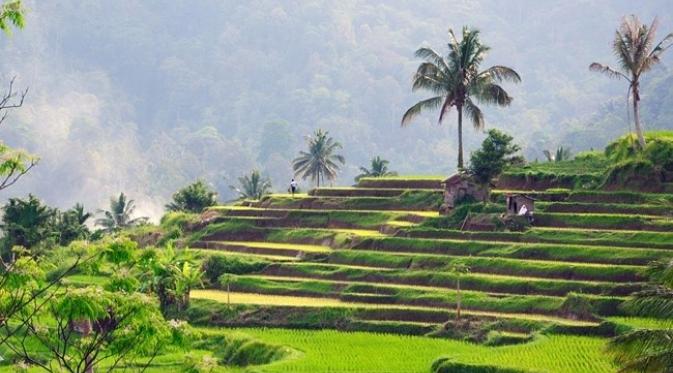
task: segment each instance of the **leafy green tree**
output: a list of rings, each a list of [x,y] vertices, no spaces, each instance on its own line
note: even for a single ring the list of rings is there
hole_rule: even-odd
[[[607,348],[613,355],[622,372],[637,372],[644,373],[673,372],[673,328],[665,328],[663,329],[639,329],[614,337]],[[651,281],[650,286],[642,291],[636,293],[622,305],[625,310],[634,315],[664,319],[673,320],[673,260],[667,259],[655,262],[649,267],[648,272]]]
[[[470,163],[467,171],[479,182],[483,184],[490,184],[494,178],[498,176],[503,170],[511,165],[524,163],[522,156],[515,155],[521,148],[517,145],[512,143],[513,139],[512,137],[495,129],[490,129],[480,148],[471,154]]]
[[[426,61],[420,64],[413,78],[412,91],[422,89],[432,92],[435,96],[418,102],[406,111],[401,122],[402,126],[409,124],[414,118],[425,110],[431,110],[440,109],[438,122],[441,123],[444,117],[449,111],[451,107],[455,107],[458,114],[458,168],[463,169],[463,146],[462,131],[463,111],[467,114],[475,129],[482,129],[484,125],[484,118],[482,112],[476,103],[491,104],[502,106],[507,106],[511,103],[512,99],[509,95],[498,83],[505,81],[509,81],[517,83],[521,81],[520,77],[516,71],[506,66],[493,66],[483,71],[479,71],[480,66],[486,54],[490,48],[480,42],[478,30],[462,27],[462,40],[458,40],[453,30],[449,29],[449,54],[445,57],[430,48],[424,47],[417,50],[415,54],[417,58],[422,58]]]
[[[24,15],[25,11],[22,5],[21,0],[10,0],[12,1],[7,1],[0,5],[0,29],[6,33],[11,33],[11,26],[13,26],[20,29],[24,27]]]
[[[217,204],[217,193],[212,190],[206,183],[201,180],[197,180],[197,181],[181,189],[173,195],[173,201],[166,205],[166,209],[169,211],[183,211],[196,213],[200,213],[206,208]]]
[[[555,154],[548,150],[543,150],[543,153],[548,162],[559,162],[569,160],[572,156],[571,152],[569,148],[565,148],[561,146],[556,149]]]
[[[329,180],[334,180],[339,170],[339,164],[345,164],[345,158],[339,154],[335,154],[337,150],[342,149],[342,145],[329,136],[329,132],[318,128],[312,136],[307,137],[308,151],[300,151],[299,156],[292,161],[293,168],[295,175],[299,175],[304,179],[311,178],[312,181],[316,182],[317,187],[320,187],[321,180],[324,184],[325,176]]]
[[[239,186],[230,185],[230,190],[231,189],[238,194],[239,198],[244,199],[253,199],[257,200],[270,193],[272,185],[271,180],[267,177],[263,177],[258,170],[252,170],[250,174],[238,178]]]
[[[24,151],[14,149],[4,144],[0,143],[0,190],[8,188],[14,184],[23,176],[29,172],[39,162],[38,158]],[[20,0],[7,1],[0,5],[0,29],[10,35],[13,26],[20,29],[24,27],[24,15],[25,11]],[[14,89],[14,84],[15,78],[10,80],[8,89],[0,98],[0,125],[4,122],[7,117],[9,110],[15,109],[21,107],[27,94],[27,90],[17,93]]]
[[[380,156],[377,156],[371,160],[371,165],[369,169],[365,167],[360,167],[361,174],[355,177],[355,182],[364,177],[375,177],[394,176],[398,174],[393,171],[389,171],[388,168],[389,161],[381,158]]]
[[[91,213],[85,211],[84,206],[78,203],[72,208],[64,212],[58,212],[55,230],[59,237],[59,245],[66,246],[73,241],[80,239],[87,239],[92,234],[86,224],[88,220],[92,217]]]
[[[19,321],[27,325],[24,332],[6,340],[4,346],[15,356],[48,372],[69,372],[76,373],[93,372],[95,367],[105,361],[107,372],[125,366],[135,365],[143,370],[153,361],[156,356],[176,341],[175,328],[164,319],[153,301],[144,294],[137,293],[109,292],[93,286],[77,289],[67,289],[51,299],[47,307],[42,307],[34,316],[26,315]],[[47,328],[43,323],[44,318],[48,318],[54,322]]]
[[[183,250],[175,250],[172,246],[168,247],[160,252],[145,251],[137,262],[137,266],[140,273],[141,289],[146,292],[157,295],[162,313],[166,315],[178,315],[189,307],[191,289],[200,284],[203,276],[203,271],[196,264],[193,257]]]
[[[17,246],[21,246],[30,250],[49,238],[54,237],[55,233],[53,225],[53,221],[56,211],[48,206],[44,205],[40,200],[31,194],[26,199],[16,198],[10,198],[3,208],[2,224],[0,226],[3,232],[3,255],[7,255],[12,247]]]
[[[118,196],[120,197],[110,199],[110,210],[99,210],[98,212],[103,214],[103,217],[96,220],[96,225],[101,226],[105,232],[110,233],[119,231],[123,229],[133,227],[144,223],[149,219],[146,217],[142,217],[134,218],[135,204],[134,200],[128,200],[126,194],[122,193]]]
[[[607,65],[595,62],[589,65],[590,70],[603,73],[612,78],[626,80],[629,84],[627,97],[632,99],[632,107],[636,132],[640,149],[644,149],[646,144],[640,119],[639,105],[640,99],[640,79],[643,74],[651,70],[653,66],[659,63],[663,52],[673,44],[673,33],[668,34],[658,43],[654,42],[658,25],[656,17],[649,27],[641,22],[634,14],[623,18],[621,25],[615,34],[615,38],[613,42],[613,50],[618,60],[619,68],[615,69]]]

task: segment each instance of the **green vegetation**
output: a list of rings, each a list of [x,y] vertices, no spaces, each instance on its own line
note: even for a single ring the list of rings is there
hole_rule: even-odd
[[[195,213],[200,213],[206,208],[217,204],[217,195],[205,182],[201,180],[197,180],[197,181],[181,189],[172,196],[173,201],[166,205],[166,209],[169,211],[181,211]]]
[[[512,137],[495,129],[491,129],[482,143],[481,148],[472,153],[470,157],[470,163],[468,167],[468,172],[480,183],[490,185],[493,179],[500,175],[504,169],[509,168],[514,165],[525,163],[522,157],[514,155],[520,151],[520,147],[513,143]]]
[[[260,171],[256,170],[252,170],[250,174],[238,178],[239,186],[230,185],[230,189],[236,192],[238,198],[243,199],[259,200],[264,196],[270,193],[271,187],[272,187],[270,179],[261,175]]]
[[[118,197],[110,199],[110,210],[99,210],[98,213],[102,213],[103,217],[96,220],[96,225],[101,226],[104,231],[108,233],[118,232],[123,229],[137,226],[143,224],[147,221],[148,217],[133,217],[136,206],[134,200],[128,200],[126,195],[123,192]]]
[[[318,129],[311,137],[307,137],[308,152],[300,151],[299,156],[292,161],[292,165],[295,175],[300,175],[304,179],[309,178],[316,183],[318,189],[322,180],[324,186],[324,181],[325,177],[332,182],[335,178],[339,169],[339,164],[344,165],[345,159],[341,154],[335,154],[336,151],[342,148],[342,145],[329,136],[329,132]]]
[[[355,177],[356,183],[360,179],[364,177],[382,177],[395,176],[398,174],[393,171],[389,171],[388,168],[389,161],[381,158],[379,155],[371,159],[371,165],[369,169],[365,167],[360,167],[361,174]]]

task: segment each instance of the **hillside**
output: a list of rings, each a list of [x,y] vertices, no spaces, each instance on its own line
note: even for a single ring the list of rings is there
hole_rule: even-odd
[[[455,229],[456,216],[442,217],[436,212],[442,198],[441,177],[408,177],[364,178],[354,187],[322,188],[297,195],[274,194],[259,200],[210,208],[197,221],[180,214],[167,215],[164,220],[166,230],[180,226],[188,233],[182,243],[208,258],[206,264],[207,289],[192,291],[194,300],[188,316],[193,324],[210,327],[278,327],[296,329],[328,329],[456,338],[492,346],[518,344],[511,351],[525,351],[539,357],[520,361],[512,355],[485,358],[475,351],[492,347],[459,347],[466,351],[454,356],[459,363],[489,365],[537,371],[572,372],[614,371],[614,367],[601,351],[607,338],[626,328],[659,322],[626,315],[619,305],[630,294],[643,288],[646,280],[643,270],[651,260],[669,257],[673,246],[673,194],[591,190],[572,187],[567,180],[585,180],[606,170],[603,165],[572,167],[570,163],[542,164],[508,171],[501,179],[509,190],[495,189],[488,204],[472,206],[473,211],[498,214],[505,211],[504,193],[521,192],[537,198],[534,225],[525,231],[474,231]],[[282,337],[283,332],[248,328],[242,332],[304,350],[298,339],[321,340],[321,333],[291,331],[295,337]],[[307,356],[269,366],[261,370],[307,369],[318,352],[308,349]],[[469,267],[469,273],[460,276],[462,321],[456,323],[456,275],[451,269],[457,262]],[[530,351],[534,346],[556,350],[557,360]],[[426,371],[434,359],[444,355],[451,357],[455,345],[431,357],[419,371]],[[323,348],[337,348],[341,335],[331,333]],[[534,184],[522,174],[546,171]],[[375,334],[356,334],[364,340],[392,337]],[[402,362],[389,368],[404,371]],[[579,346],[589,349],[578,354]]]
[[[297,2],[258,0],[246,2],[173,0],[171,6],[155,0],[27,1],[26,28],[2,42],[2,86],[16,74],[16,88],[31,88],[23,109],[11,114],[0,132],[4,143],[31,151],[44,160],[10,195],[37,194],[51,204],[66,208],[80,201],[92,211],[105,206],[109,196],[123,191],[137,200],[140,212],[158,219],[172,192],[200,177],[213,185],[224,201],[234,197],[228,186],[255,167],[272,178],[276,190],[283,190],[291,175],[290,162],[303,147],[304,137],[317,128],[327,129],[343,145],[348,160],[336,185],[346,185],[373,156],[382,155],[401,173],[425,172],[447,174],[453,171],[457,144],[454,113],[439,127],[435,115],[424,115],[408,128],[399,128],[404,109],[425,96],[412,92],[410,80],[420,60],[413,53],[421,44],[445,51],[447,28],[459,29],[464,25],[479,28],[491,50],[483,67],[499,64],[514,67],[524,79],[520,85],[506,87],[515,100],[508,109],[484,107],[487,128],[500,128],[515,136],[528,160],[543,159],[542,150],[565,146],[575,152],[600,148],[628,128],[624,82],[612,81],[587,70],[591,61],[613,62],[610,44],[619,18],[633,12],[649,23],[656,14],[661,22],[660,36],[670,31],[673,17],[669,0],[653,0],[640,2],[592,0],[573,3],[558,0],[501,2],[491,0],[463,1],[433,0],[419,4],[404,0],[331,2],[319,0]],[[658,67],[642,79],[642,114],[646,129],[671,129],[673,100],[671,60],[666,56]],[[485,134],[465,128],[466,155],[477,147]]]

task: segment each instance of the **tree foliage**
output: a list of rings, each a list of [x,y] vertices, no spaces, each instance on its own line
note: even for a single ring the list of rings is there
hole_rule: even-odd
[[[25,11],[22,5],[21,0],[11,0],[3,3],[0,7],[0,29],[6,33],[10,34],[13,26],[20,29],[24,27],[24,15]]]
[[[673,328],[652,330],[648,329],[638,329],[615,337],[609,344],[609,350],[613,355],[617,363],[622,367],[621,372],[642,372],[646,373],[663,372],[673,372]],[[673,318],[673,260],[668,259],[655,262],[649,267],[648,272],[651,282],[648,288],[635,294],[631,299],[624,303],[623,307],[632,314],[642,316],[669,319]]]
[[[506,134],[495,129],[488,130],[488,135],[482,143],[481,148],[472,153],[471,156],[468,171],[477,181],[484,184],[491,183],[493,179],[499,175],[504,169],[511,165],[523,163],[523,158],[516,154],[521,150],[519,146],[513,143],[513,138]]]
[[[296,175],[300,176],[304,179],[310,178],[319,188],[322,181],[323,185],[326,178],[331,181],[335,179],[339,170],[341,165],[345,164],[345,159],[342,155],[335,153],[342,148],[342,145],[329,136],[329,132],[318,128],[312,136],[307,137],[308,151],[300,151],[299,156],[292,161],[293,169]]]
[[[389,161],[381,158],[379,155],[374,158],[372,158],[370,168],[360,167],[361,173],[354,179],[357,181],[364,177],[376,177],[393,176],[397,175],[397,172],[389,171],[388,168]]]
[[[149,219],[146,217],[133,217],[136,208],[134,200],[129,200],[123,192],[117,197],[110,198],[110,210],[100,210],[97,212],[103,214],[103,217],[96,220],[95,224],[102,227],[105,232],[111,233],[120,231],[122,229],[136,226],[144,223]]]
[[[183,211],[187,212],[200,213],[206,208],[217,204],[217,193],[212,190],[206,183],[201,180],[197,180],[197,181],[181,189],[172,196],[173,201],[166,205],[166,209],[169,211]]]
[[[668,33],[658,44],[655,40],[658,25],[656,17],[650,26],[641,23],[635,15],[623,18],[619,28],[616,32],[613,44],[613,51],[617,58],[620,67],[616,69],[607,65],[595,62],[589,65],[590,70],[602,73],[613,79],[624,79],[629,83],[628,90],[628,97],[632,99],[635,129],[640,149],[645,149],[646,142],[640,120],[639,103],[641,99],[640,94],[640,79],[643,74],[649,71],[660,62],[662,53],[673,44],[673,33]]]
[[[445,115],[449,112],[451,107],[455,107],[458,113],[458,169],[463,168],[463,154],[462,123],[463,113],[467,114],[475,129],[483,129],[485,124],[483,114],[477,103],[490,104],[501,106],[507,106],[512,102],[512,98],[499,83],[506,81],[517,83],[522,80],[516,71],[509,67],[496,65],[479,72],[480,66],[490,48],[480,41],[478,29],[462,28],[462,39],[458,40],[453,30],[449,29],[449,52],[447,56],[442,56],[439,52],[427,47],[422,47],[416,51],[416,57],[425,59],[418,67],[413,79],[412,90],[425,90],[431,92],[434,96],[430,98],[420,101],[408,109],[403,116],[401,124],[406,125],[423,111],[439,109],[438,123],[441,123]]]
[[[30,194],[26,199],[16,198],[10,198],[8,202],[2,208],[3,212],[2,223],[0,226],[4,234],[3,241],[3,255],[7,255],[12,247],[20,246],[30,250],[35,248],[42,242],[55,236],[54,219],[57,211],[44,204],[34,195]]]
[[[564,148],[563,146],[559,146],[555,152],[548,150],[543,150],[543,153],[548,162],[558,162],[570,160],[572,154],[569,148]]]
[[[250,174],[238,178],[239,184],[238,186],[231,185],[230,188],[236,192],[241,199],[253,199],[257,200],[270,193],[272,187],[270,179],[261,175],[260,171],[256,170],[252,170]]]

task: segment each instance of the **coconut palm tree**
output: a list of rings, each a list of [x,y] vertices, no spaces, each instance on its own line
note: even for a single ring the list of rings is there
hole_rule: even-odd
[[[110,210],[98,210],[98,213],[102,213],[104,217],[97,219],[95,224],[101,226],[105,232],[109,233],[118,231],[125,228],[133,227],[146,222],[149,218],[145,217],[132,218],[136,207],[134,200],[128,200],[126,194],[122,193],[116,198],[114,197],[110,199]]]
[[[252,199],[259,200],[265,195],[269,194],[272,186],[271,181],[268,177],[263,177],[258,170],[252,170],[251,174],[238,178],[239,186],[230,185],[230,190],[231,189],[238,194],[239,198],[244,199]]]
[[[673,372],[673,328],[663,329],[637,329],[615,337],[610,343],[608,348],[615,358],[616,362],[622,367],[621,372]],[[622,306],[632,314],[669,320],[673,319],[673,260],[668,259],[653,263],[648,270],[651,282],[651,286],[637,293]]]
[[[629,83],[627,99],[632,99],[634,122],[639,145],[642,150],[645,146],[645,140],[640,119],[639,106],[640,98],[640,77],[655,65],[660,62],[661,54],[673,44],[673,32],[666,35],[659,43],[655,44],[655,39],[657,27],[657,19],[655,18],[649,27],[641,22],[635,15],[623,18],[621,25],[616,32],[613,44],[613,50],[618,60],[619,68],[615,69],[607,65],[595,62],[589,66],[590,70],[606,74],[609,78],[624,79]]]
[[[572,155],[570,149],[562,146],[557,148],[555,153],[553,153],[549,150],[543,150],[543,153],[548,162],[558,162],[565,161],[570,159]]]
[[[481,130],[484,126],[484,118],[482,112],[477,103],[490,104],[501,106],[507,106],[512,102],[512,98],[498,83],[505,81],[519,83],[521,79],[517,72],[509,67],[496,65],[479,72],[479,69],[487,52],[490,48],[480,42],[478,30],[462,27],[462,39],[458,40],[453,31],[449,29],[448,55],[444,56],[429,47],[423,47],[417,50],[415,56],[426,60],[419,65],[413,78],[412,91],[423,89],[431,92],[434,96],[418,102],[406,111],[401,122],[402,126],[408,125],[416,116],[426,110],[440,109],[438,121],[440,124],[451,107],[455,107],[458,114],[458,168],[464,168],[462,130],[463,113],[467,114],[475,129]]]
[[[311,136],[307,137],[308,147],[308,152],[300,151],[299,156],[292,161],[294,171],[295,175],[299,175],[304,179],[310,178],[315,182],[318,188],[322,180],[323,184],[326,176],[328,180],[334,180],[339,170],[339,164],[345,164],[345,158],[341,155],[335,153],[337,150],[342,149],[342,145],[329,136],[329,132],[319,129]]]
[[[389,161],[381,158],[380,156],[377,156],[371,160],[371,168],[367,169],[366,167],[360,167],[361,174],[355,177],[355,182],[364,177],[374,177],[395,176],[398,174],[393,171],[389,171],[388,168]]]

